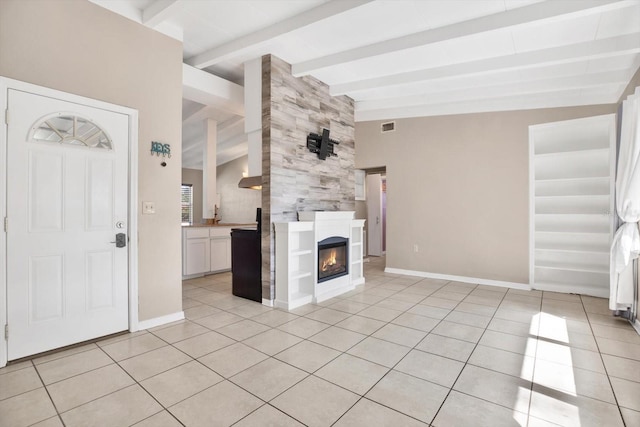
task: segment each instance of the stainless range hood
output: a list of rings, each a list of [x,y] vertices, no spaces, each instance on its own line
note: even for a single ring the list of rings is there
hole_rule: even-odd
[[[260,190],[262,187],[262,177],[260,176],[252,176],[250,177],[244,177],[239,181],[238,186],[240,188],[247,188],[256,190]]]

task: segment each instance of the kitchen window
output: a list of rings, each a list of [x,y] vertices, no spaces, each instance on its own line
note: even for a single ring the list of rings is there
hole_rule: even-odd
[[[181,221],[182,225],[191,225],[193,221],[193,186],[190,184],[181,184]]]

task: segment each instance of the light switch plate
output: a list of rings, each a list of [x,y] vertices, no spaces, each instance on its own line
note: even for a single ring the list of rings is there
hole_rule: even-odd
[[[143,214],[155,214],[155,202],[143,201]]]

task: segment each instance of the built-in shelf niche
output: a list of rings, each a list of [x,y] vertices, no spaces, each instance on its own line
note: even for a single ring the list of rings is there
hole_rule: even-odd
[[[275,223],[275,231],[278,238],[276,256],[281,260],[278,264],[276,270],[276,283],[282,300],[291,303],[286,308],[291,309],[312,302],[314,292],[315,280],[314,276],[315,264],[313,245],[315,236],[312,222]]]
[[[530,284],[535,289],[609,297],[609,250],[615,226],[614,204],[615,156],[615,114],[529,126],[530,162]]]

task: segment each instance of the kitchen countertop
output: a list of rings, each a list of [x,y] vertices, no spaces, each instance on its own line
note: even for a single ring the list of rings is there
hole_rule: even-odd
[[[199,224],[185,225],[181,226],[184,228],[205,227],[236,227],[240,226],[245,227],[257,227],[257,223],[218,223],[216,224]]]

